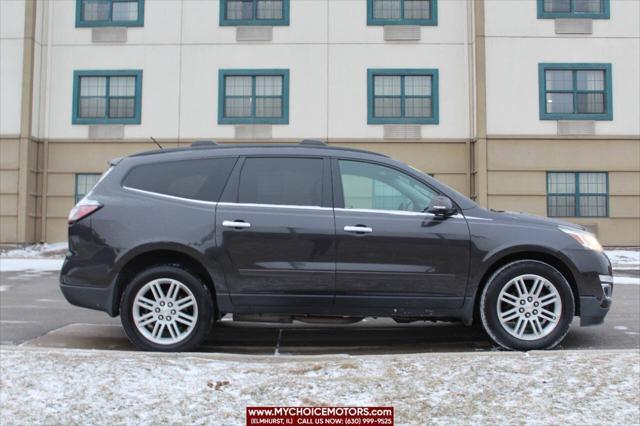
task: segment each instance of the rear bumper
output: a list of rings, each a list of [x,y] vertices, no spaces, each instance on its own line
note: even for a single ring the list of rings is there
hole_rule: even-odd
[[[61,280],[60,284],[60,288],[63,295],[68,302],[76,306],[105,312],[113,317],[116,316],[113,300],[113,288],[111,287],[104,288],[63,284]]]
[[[101,246],[85,245],[84,250],[79,253],[70,251],[67,255],[60,271],[60,290],[67,301],[76,306],[105,312],[113,317],[117,315],[117,307],[114,297],[114,283],[111,279],[108,261],[111,257],[105,255],[105,251]]]

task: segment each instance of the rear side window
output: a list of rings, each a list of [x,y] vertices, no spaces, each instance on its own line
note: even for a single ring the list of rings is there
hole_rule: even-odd
[[[321,206],[322,198],[323,160],[312,158],[249,158],[245,160],[240,178],[238,200],[241,203],[312,206]]]
[[[150,164],[137,166],[131,170],[125,179],[124,186],[131,188],[178,197],[197,200],[214,202],[218,201],[231,170],[236,160],[235,158],[213,158],[210,159],[185,160]]]

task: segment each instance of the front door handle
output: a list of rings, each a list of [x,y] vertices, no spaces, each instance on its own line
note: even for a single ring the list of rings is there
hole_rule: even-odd
[[[227,227],[239,229],[242,228],[250,228],[251,224],[247,222],[241,221],[228,221],[226,220],[222,222],[222,226]]]
[[[355,226],[345,226],[344,229],[345,232],[356,233],[372,233],[373,229],[369,227],[367,227],[363,225],[359,225]]]

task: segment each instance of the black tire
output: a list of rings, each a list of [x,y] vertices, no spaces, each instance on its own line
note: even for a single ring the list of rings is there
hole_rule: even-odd
[[[480,311],[481,321],[484,329],[494,343],[505,349],[523,351],[549,349],[554,347],[563,340],[567,333],[574,316],[575,308],[575,303],[572,289],[563,275],[553,267],[543,262],[532,260],[523,260],[511,263],[501,268],[490,277],[482,292],[480,302]],[[502,289],[514,278],[526,274],[535,274],[548,280],[558,292],[562,306],[559,320],[555,328],[547,335],[535,340],[524,340],[511,335],[500,322],[497,310],[498,298]]]
[[[123,327],[129,339],[137,348],[147,351],[170,352],[180,352],[193,350],[199,347],[208,334],[215,316],[211,294],[206,285],[196,276],[187,270],[175,265],[162,265],[149,268],[138,273],[126,287],[123,292],[120,304],[120,314]],[[146,284],[158,278],[169,278],[177,280],[186,286],[193,294],[196,300],[198,310],[195,326],[188,336],[178,343],[172,344],[158,344],[146,338],[137,328],[133,319],[133,305],[137,292]]]

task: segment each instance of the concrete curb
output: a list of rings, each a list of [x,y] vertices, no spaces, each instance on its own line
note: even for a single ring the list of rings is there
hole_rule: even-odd
[[[139,351],[107,350],[60,348],[52,348],[21,346],[0,345],[0,353],[6,351],[48,353],[60,355],[94,355],[98,354],[102,356],[147,358],[184,359],[194,358],[204,360],[264,362],[272,363],[289,362],[299,362],[338,361],[361,359],[390,359],[399,359],[408,360],[414,358],[418,359],[431,358],[435,359],[448,358],[493,357],[497,356],[507,358],[548,357],[589,356],[596,356],[635,353],[640,357],[640,348],[635,349],[567,350],[534,351],[526,352],[516,352],[496,350],[492,351],[462,352],[430,352],[418,354],[388,354],[366,355],[333,354],[323,355],[256,355],[194,352],[174,353],[143,352]]]

